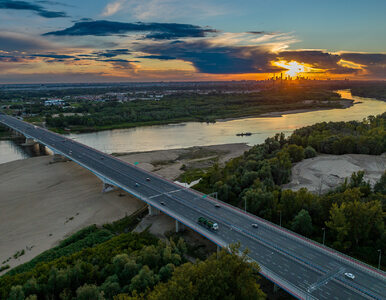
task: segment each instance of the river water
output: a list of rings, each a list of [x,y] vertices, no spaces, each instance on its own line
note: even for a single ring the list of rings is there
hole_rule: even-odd
[[[355,100],[356,104],[346,109],[335,109],[300,113],[283,115],[282,117],[256,118],[248,118],[224,121],[219,121],[213,124],[190,122],[168,125],[162,125],[113,130],[82,134],[70,134],[68,137],[107,153],[130,152],[159,150],[232,143],[245,143],[252,145],[261,143],[267,138],[279,132],[283,132],[288,135],[298,128],[320,122],[327,121],[340,121],[361,120],[370,115],[376,115],[386,111],[386,103],[375,99],[352,96],[350,90],[339,90],[338,92],[343,98]],[[33,151],[26,152],[23,148],[12,141],[0,141],[0,163],[21,159],[35,155]],[[235,136],[242,132],[251,132],[252,136]]]

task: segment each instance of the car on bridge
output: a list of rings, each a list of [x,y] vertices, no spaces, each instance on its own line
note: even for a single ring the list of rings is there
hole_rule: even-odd
[[[355,275],[351,273],[347,272],[343,274],[346,275],[344,276],[350,279],[353,280],[355,279]]]

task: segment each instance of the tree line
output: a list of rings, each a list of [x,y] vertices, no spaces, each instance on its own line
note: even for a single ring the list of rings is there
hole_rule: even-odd
[[[164,241],[159,240],[146,231],[141,233],[124,232],[132,229],[136,222],[136,218],[127,217],[122,220],[102,227],[89,226],[61,242],[58,246],[43,253],[31,261],[15,268],[0,278],[0,298],[12,300],[58,299],[65,300],[141,299],[266,299],[258,283],[258,265],[249,263],[245,252],[239,256],[239,245],[230,246],[229,252],[225,249],[205,260],[192,263],[187,261],[188,246],[180,237]]]
[[[378,249],[386,249],[386,233],[384,220],[386,201],[386,172],[373,188],[364,179],[364,172],[360,171],[354,174],[336,189],[323,195],[314,194],[303,188],[298,191],[281,189],[281,185],[290,182],[292,164],[306,158],[314,157],[317,153],[340,154],[348,153],[379,154],[386,152],[386,113],[375,117],[371,116],[362,121],[321,123],[296,130],[288,139],[282,133],[266,140],[263,144],[254,146],[243,155],[228,162],[221,168],[217,164],[210,168],[199,183],[194,187],[205,193],[217,192],[220,199],[278,224],[281,220],[282,225],[301,234],[322,242],[323,231],[326,230],[326,241],[329,246],[367,262],[376,265],[378,261]],[[383,257],[382,263],[383,267],[386,261]]]

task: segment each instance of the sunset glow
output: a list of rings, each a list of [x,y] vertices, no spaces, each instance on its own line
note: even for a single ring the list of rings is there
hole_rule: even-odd
[[[311,67],[306,65],[307,64],[302,64],[296,61],[292,61],[288,62],[283,60],[275,62],[272,65],[284,68],[288,70],[284,73],[286,76],[295,77],[299,75],[300,74],[307,72],[311,72],[312,68]]]

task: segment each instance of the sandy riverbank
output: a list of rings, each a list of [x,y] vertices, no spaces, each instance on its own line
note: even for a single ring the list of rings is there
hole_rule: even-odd
[[[282,187],[286,189],[298,190],[301,188],[306,188],[315,193],[323,193],[336,187],[340,184],[344,182],[345,178],[350,177],[353,172],[357,172],[361,170],[365,171],[364,179],[372,185],[379,180],[386,168],[386,153],[380,156],[357,154],[347,154],[345,155],[320,155],[314,158],[304,160],[296,164],[292,169],[292,177],[291,182]]]
[[[29,260],[40,253],[54,246],[66,236],[86,226],[93,224],[101,224],[119,219],[128,214],[132,213],[145,204],[119,190],[107,193],[101,193],[102,185],[98,178],[73,162],[64,162],[51,164],[52,157],[44,156],[0,164],[0,264],[18,251],[25,250],[25,254],[17,259],[12,258],[7,264],[13,267]],[[182,173],[181,165],[206,166],[213,162],[215,157],[221,163],[240,155],[251,147],[244,144],[229,144],[204,147],[146,152],[122,155],[118,158],[132,163],[137,162],[139,167],[155,172],[168,179],[173,180]]]
[[[255,118],[262,118],[281,117],[284,115],[302,113],[317,111],[325,110],[340,109],[345,109],[350,107],[356,104],[354,100],[344,99],[337,101],[341,106],[340,108],[324,107],[309,108],[301,109],[297,109],[281,111],[277,111],[248,116],[242,117],[228,118],[216,119],[216,122],[223,122],[242,119]]]

